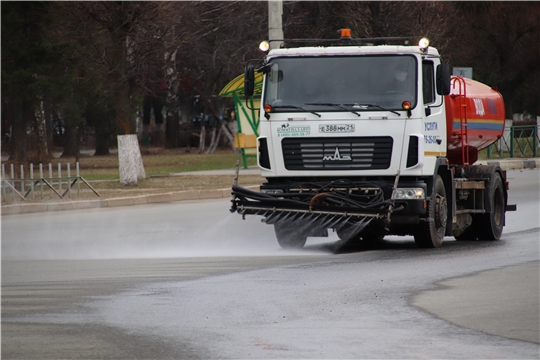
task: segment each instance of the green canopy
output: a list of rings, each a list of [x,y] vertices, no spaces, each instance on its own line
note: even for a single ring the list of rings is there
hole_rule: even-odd
[[[235,134],[235,146],[241,151],[242,155],[244,168],[247,168],[247,157],[257,157],[256,149],[257,139],[259,135],[259,128],[258,109],[260,106],[260,99],[262,91],[263,73],[255,73],[254,95],[246,100],[244,92],[244,74],[239,75],[227,84],[220,92],[218,96],[227,97],[232,97],[234,101],[235,111],[235,115],[238,127],[237,134]]]
[[[218,96],[227,97],[233,97],[233,93],[240,97],[245,97],[244,92],[244,76],[245,75],[241,74],[228,83],[221,91]],[[254,97],[260,97],[262,90],[263,74],[255,72]]]

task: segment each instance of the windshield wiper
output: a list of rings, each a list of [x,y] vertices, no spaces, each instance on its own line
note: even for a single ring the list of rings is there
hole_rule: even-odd
[[[305,105],[327,106],[332,106],[342,110],[350,112],[360,117],[362,115],[353,110],[350,110],[342,106],[340,105],[342,104],[328,103],[307,103]],[[342,105],[346,105],[348,104],[344,104]]]
[[[391,110],[384,108],[379,105],[371,104],[360,104],[354,103],[356,104],[343,104],[343,105],[355,107],[373,108],[377,108],[381,110],[388,111],[395,114],[399,116],[401,116],[401,114],[396,111]]]
[[[321,117],[321,115],[313,111],[310,111],[303,108],[299,106],[291,105],[277,105],[279,106],[274,106],[271,108],[276,109],[281,109],[292,108],[300,110],[305,112],[309,112],[319,117]]]

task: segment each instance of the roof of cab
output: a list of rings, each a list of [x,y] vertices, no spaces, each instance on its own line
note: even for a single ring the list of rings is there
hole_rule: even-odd
[[[380,45],[378,46],[354,46],[306,47],[271,49],[268,55],[269,57],[282,56],[317,56],[340,55],[346,55],[391,54],[417,54],[421,55],[426,54],[433,56],[439,56],[439,53],[437,49],[429,46],[425,53],[417,46],[384,45]]]

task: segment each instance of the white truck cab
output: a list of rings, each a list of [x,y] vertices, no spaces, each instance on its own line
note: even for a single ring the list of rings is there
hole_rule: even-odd
[[[430,48],[423,52],[419,47],[404,46],[348,46],[344,47],[315,47],[271,50],[266,59],[266,72],[261,100],[260,125],[260,140],[267,143],[268,158],[258,158],[263,177],[289,177],[341,175],[353,176],[408,175],[433,174],[437,157],[446,155],[445,116],[442,95],[436,92],[436,70],[440,63],[440,58],[436,49]]]

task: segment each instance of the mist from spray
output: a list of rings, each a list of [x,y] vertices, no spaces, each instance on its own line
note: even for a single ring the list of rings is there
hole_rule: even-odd
[[[237,214],[228,213],[227,201],[206,201],[204,202],[188,202],[120,208],[97,209],[29,214],[2,217],[2,260],[54,259],[116,259],[149,258],[213,257],[228,256],[313,256],[328,253],[323,247],[311,246],[307,249],[281,249],[277,243],[272,226],[261,223],[261,217],[249,216],[244,220]],[[331,238],[322,238],[314,241],[308,240],[310,245],[336,241],[337,237],[331,233]]]

